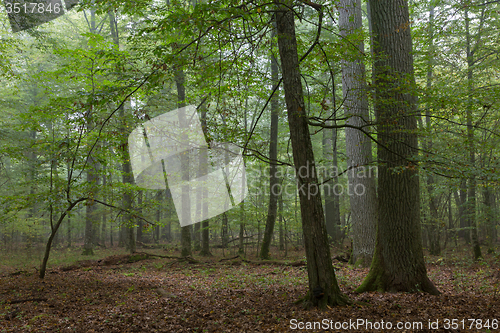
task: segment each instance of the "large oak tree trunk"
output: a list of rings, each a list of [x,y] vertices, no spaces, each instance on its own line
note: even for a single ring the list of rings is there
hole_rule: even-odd
[[[279,50],[282,68],[282,72],[285,96],[294,163],[297,174],[301,214],[309,282],[309,291],[304,300],[306,306],[318,306],[323,308],[327,305],[345,304],[347,300],[341,293],[339,289],[332,264],[324,218],[320,191],[315,167],[315,163],[304,100],[299,65],[294,17],[291,3],[287,1],[286,5],[279,5],[276,14]]]
[[[424,291],[435,295],[440,293],[428,278],[423,255],[420,220],[419,180],[417,166],[408,160],[416,153],[417,146],[416,123],[416,100],[412,93],[415,83],[413,72],[412,44],[407,0],[370,0],[373,29],[375,63],[374,67],[376,92],[375,101],[378,135],[379,182],[378,191],[378,214],[376,245],[373,259],[368,276],[357,290],[358,292],[379,290],[395,292],[402,291]]]

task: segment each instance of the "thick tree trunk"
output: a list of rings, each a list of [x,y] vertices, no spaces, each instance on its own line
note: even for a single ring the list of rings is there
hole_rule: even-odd
[[[406,0],[370,0],[373,29],[375,63],[374,67],[376,96],[375,101],[378,135],[378,158],[380,162],[379,170],[377,235],[374,256],[369,273],[362,285],[356,290],[360,292],[377,290],[396,292],[403,291],[410,292],[419,290],[439,295],[439,292],[428,278],[423,255],[420,220],[419,182],[417,166],[408,160],[416,153],[417,145],[416,124],[416,101],[412,92],[415,87],[413,68],[412,46],[408,6]]]
[[[348,193],[350,202],[352,222],[352,234],[353,246],[350,260],[352,264],[368,267],[371,263],[375,245],[377,211],[375,175],[370,167],[372,161],[371,140],[362,132],[353,128],[346,128],[346,149],[348,160]],[[347,121],[348,125],[363,126],[369,122],[369,114],[367,90],[365,79],[365,69],[363,56],[364,50],[364,44],[361,40],[356,46],[356,55],[349,57],[341,62],[342,66],[342,79],[345,116],[350,117]],[[358,33],[362,28],[361,0],[340,0],[340,6],[339,27],[341,35],[345,37]]]
[[[309,284],[309,291],[304,300],[306,306],[317,306],[324,309],[327,305],[346,304],[347,298],[340,292],[332,264],[324,218],[321,196],[315,167],[315,163],[304,100],[300,73],[295,30],[294,13],[291,9],[292,3],[287,0],[286,5],[279,5],[276,14],[279,50],[281,61],[282,73],[294,164],[297,175],[303,231],[306,255]]]
[[[270,162],[269,167],[270,171],[269,186],[270,191],[269,196],[269,201],[267,217],[263,240],[260,255],[260,259],[270,259],[270,254],[269,252],[275,224],[277,215],[277,203],[280,189],[279,184],[279,180],[277,174],[278,138],[278,122],[279,118],[278,91],[276,91],[271,101],[271,125],[270,132],[269,155]],[[271,74],[273,83],[272,92],[278,84],[278,64],[274,54],[271,54]],[[274,41],[276,34],[276,29],[274,29],[271,37]]]

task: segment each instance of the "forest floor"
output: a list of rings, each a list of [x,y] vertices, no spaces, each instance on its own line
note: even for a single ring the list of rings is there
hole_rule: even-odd
[[[120,259],[131,257],[121,254],[98,261],[87,261],[71,266],[65,265],[50,268],[44,280],[40,280],[34,268],[22,270],[0,264],[0,332],[230,332],[372,332],[500,332],[500,256],[488,254],[484,260],[474,263],[464,258],[466,253],[449,252],[442,257],[426,257],[429,276],[443,294],[439,296],[416,293],[373,293],[355,294],[353,291],[368,273],[368,269],[355,268],[346,263],[335,260],[336,275],[342,291],[353,301],[353,305],[330,308],[325,311],[305,310],[294,302],[306,293],[307,273],[304,266],[282,266],[275,263],[259,265],[254,261],[246,262],[238,258],[220,261],[222,252],[211,258],[196,258],[199,262],[160,258],[151,258],[129,263]],[[173,256],[179,253],[148,249],[144,252]],[[297,252],[288,257],[289,262],[303,258],[303,253]],[[226,257],[233,257],[225,251]]]

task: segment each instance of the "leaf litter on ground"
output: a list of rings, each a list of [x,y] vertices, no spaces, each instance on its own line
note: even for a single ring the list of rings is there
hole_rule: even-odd
[[[41,281],[35,273],[7,274],[0,278],[0,332],[291,332],[295,322],[328,322],[332,329],[316,328],[306,332],[345,332],[347,329],[335,329],[335,324],[363,320],[373,322],[409,323],[421,321],[423,329],[399,330],[407,332],[457,332],[463,330],[444,329],[445,319],[465,320],[468,332],[492,332],[500,330],[471,327],[469,319],[494,320],[500,321],[500,298],[499,291],[500,275],[497,259],[482,264],[456,265],[441,262],[428,264],[428,275],[442,293],[439,297],[421,293],[372,293],[355,294],[354,290],[368,273],[368,269],[354,268],[346,263],[334,262],[337,277],[342,291],[354,301],[352,306],[332,307],[325,310],[307,310],[293,303],[307,292],[307,272],[305,267],[262,265],[235,261],[222,263],[212,259],[198,264],[153,258],[129,264],[99,265],[75,268],[70,270],[54,269]],[[440,322],[440,329],[429,330],[428,322]],[[354,331],[383,331],[363,326]]]

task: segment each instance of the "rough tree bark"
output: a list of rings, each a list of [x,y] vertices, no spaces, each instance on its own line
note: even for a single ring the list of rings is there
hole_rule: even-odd
[[[309,283],[309,291],[304,299],[304,306],[317,306],[324,309],[327,305],[336,305],[348,303],[347,298],[341,293],[337,282],[332,264],[324,218],[320,191],[315,167],[315,163],[304,100],[300,73],[295,30],[294,14],[291,1],[286,1],[285,4],[277,5],[276,17],[278,37],[278,43],[282,69],[282,73],[294,164],[297,175],[301,213]]]
[[[369,274],[356,292],[373,291],[409,292],[421,290],[433,294],[440,294],[428,278],[423,255],[420,220],[419,179],[416,165],[408,160],[416,153],[417,145],[416,124],[416,100],[412,93],[414,86],[412,44],[407,0],[370,0],[373,30],[375,63],[375,104],[377,127],[379,169],[377,237],[374,255]]]

